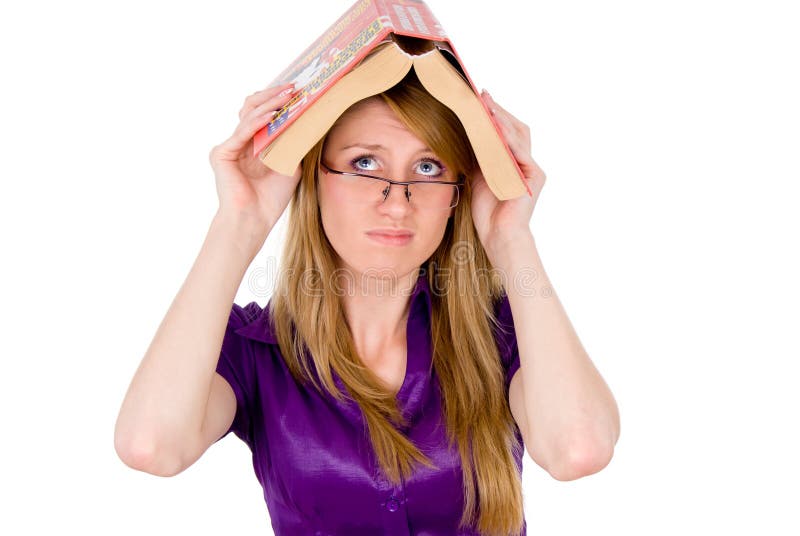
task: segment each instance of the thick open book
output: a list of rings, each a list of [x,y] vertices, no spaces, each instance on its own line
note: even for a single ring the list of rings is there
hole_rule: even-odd
[[[503,200],[532,194],[497,124],[484,103],[453,47],[427,6],[422,1],[360,0],[355,4],[273,82],[273,86],[295,81],[295,94],[270,122],[254,136],[254,153],[265,165],[282,174],[291,175],[305,154],[325,133],[345,110],[358,101],[389,89],[401,81],[412,68],[427,91],[453,111],[464,127],[486,182],[498,199]]]

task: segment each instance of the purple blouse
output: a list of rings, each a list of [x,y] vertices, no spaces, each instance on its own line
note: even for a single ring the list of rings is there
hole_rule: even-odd
[[[456,530],[463,510],[462,471],[457,447],[448,448],[436,374],[433,369],[430,331],[431,289],[422,271],[410,298],[411,302],[407,326],[407,371],[397,397],[410,426],[401,431],[440,468],[435,470],[420,466],[414,477],[395,487],[379,473],[377,461],[363,427],[363,418],[359,406],[348,398],[340,403],[330,395],[321,396],[312,386],[300,386],[290,374],[268,322],[268,306],[262,309],[255,301],[242,307],[234,303],[226,330],[216,371],[229,382],[237,398],[237,410],[231,427],[221,438],[232,431],[250,447],[256,476],[262,486],[274,532],[278,535],[475,535],[479,532]],[[494,305],[502,330],[495,334],[504,368],[506,399],[511,379],[520,366],[513,321],[506,295]],[[338,374],[332,371],[334,382],[346,397],[347,392]],[[522,458],[516,455],[518,473],[522,474]],[[517,428],[517,439],[522,447],[522,437]],[[526,534],[526,523],[521,534]]]

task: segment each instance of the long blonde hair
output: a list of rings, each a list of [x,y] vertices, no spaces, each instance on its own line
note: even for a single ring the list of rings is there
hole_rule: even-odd
[[[460,527],[474,525],[482,534],[499,535],[519,534],[523,525],[523,501],[520,475],[513,454],[521,456],[522,446],[515,436],[515,425],[505,395],[503,369],[492,329],[498,325],[492,305],[503,293],[503,282],[497,277],[475,232],[471,215],[471,188],[468,180],[438,249],[422,264],[431,289],[445,287],[447,292],[432,292],[431,339],[433,343],[433,367],[439,380],[449,444],[457,444],[461,459],[465,505]],[[270,301],[272,325],[281,351],[294,378],[302,383],[309,382],[322,393],[322,387],[315,379],[306,356],[310,357],[325,389],[338,400],[344,399],[333,380],[331,368],[338,374],[352,399],[360,406],[377,459],[387,478],[396,485],[411,475],[413,462],[436,467],[396,426],[405,424],[395,397],[358,357],[338,294],[330,286],[336,270],[335,254],[323,231],[317,195],[317,173],[327,134],[307,153],[302,162],[302,178],[291,201],[287,235],[274,294]],[[402,82],[378,96],[386,102],[410,131],[425,142],[450,168],[469,176],[478,164],[459,119],[422,87],[413,71]]]

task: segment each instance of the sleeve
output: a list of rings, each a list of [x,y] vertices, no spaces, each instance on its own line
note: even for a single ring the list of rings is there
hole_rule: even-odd
[[[516,334],[511,310],[507,295],[504,294],[495,305],[495,314],[500,328],[496,330],[495,335],[505,376],[505,389],[506,399],[508,399],[510,384],[513,377],[520,367],[520,362]]]
[[[234,419],[230,427],[217,441],[228,435],[232,431],[248,445],[252,444],[252,412],[256,389],[256,370],[251,340],[236,333],[236,331],[257,317],[262,308],[255,302],[251,302],[243,307],[234,303],[231,310],[225,332],[216,370],[230,385],[236,395],[237,407]]]

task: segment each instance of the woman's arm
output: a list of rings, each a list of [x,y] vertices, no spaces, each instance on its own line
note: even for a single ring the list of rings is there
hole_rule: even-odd
[[[246,98],[239,112],[240,121],[231,136],[210,151],[209,160],[213,170],[220,204],[198,257],[162,322],[134,377],[123,402],[115,428],[115,447],[122,460],[130,466],[159,475],[173,475],[187,465],[184,461],[197,456],[199,447],[211,441],[202,432],[225,332],[237,289],[250,263],[262,246],[272,228],[287,206],[299,182],[302,168],[299,164],[292,176],[282,175],[264,166],[252,153],[252,138],[290,97],[291,83],[257,91]],[[214,411],[215,423],[219,427],[220,413]]]
[[[530,128],[500,105],[484,90],[482,97],[498,125],[528,184],[530,195],[501,201],[491,193],[479,168],[473,178],[472,213],[476,231],[494,268],[501,270],[505,277],[508,300],[514,323],[521,366],[509,386],[509,404],[519,427],[532,458],[558,480],[570,480],[596,472],[606,465],[611,457],[620,429],[618,408],[610,391],[583,348],[545,272],[530,229],[531,216],[547,177],[532,157]]]
[[[620,433],[620,417],[614,397],[582,346],[548,278],[538,253],[532,233],[525,233],[508,243],[509,247],[494,251],[495,267],[506,275],[508,300],[513,316],[520,358],[520,368],[518,372],[522,379],[516,392],[509,392],[512,405],[521,399],[526,421],[526,445],[532,458],[559,480],[572,480],[597,472],[608,464]]]
[[[115,429],[115,447],[121,459],[129,466],[154,474],[172,475],[183,466],[182,457],[193,448],[201,432],[216,366],[219,358],[223,337],[236,292],[249,265],[260,247],[261,233],[251,233],[239,219],[218,213],[214,218],[202,248],[191,270],[168,310],[132,380],[121,407]]]

